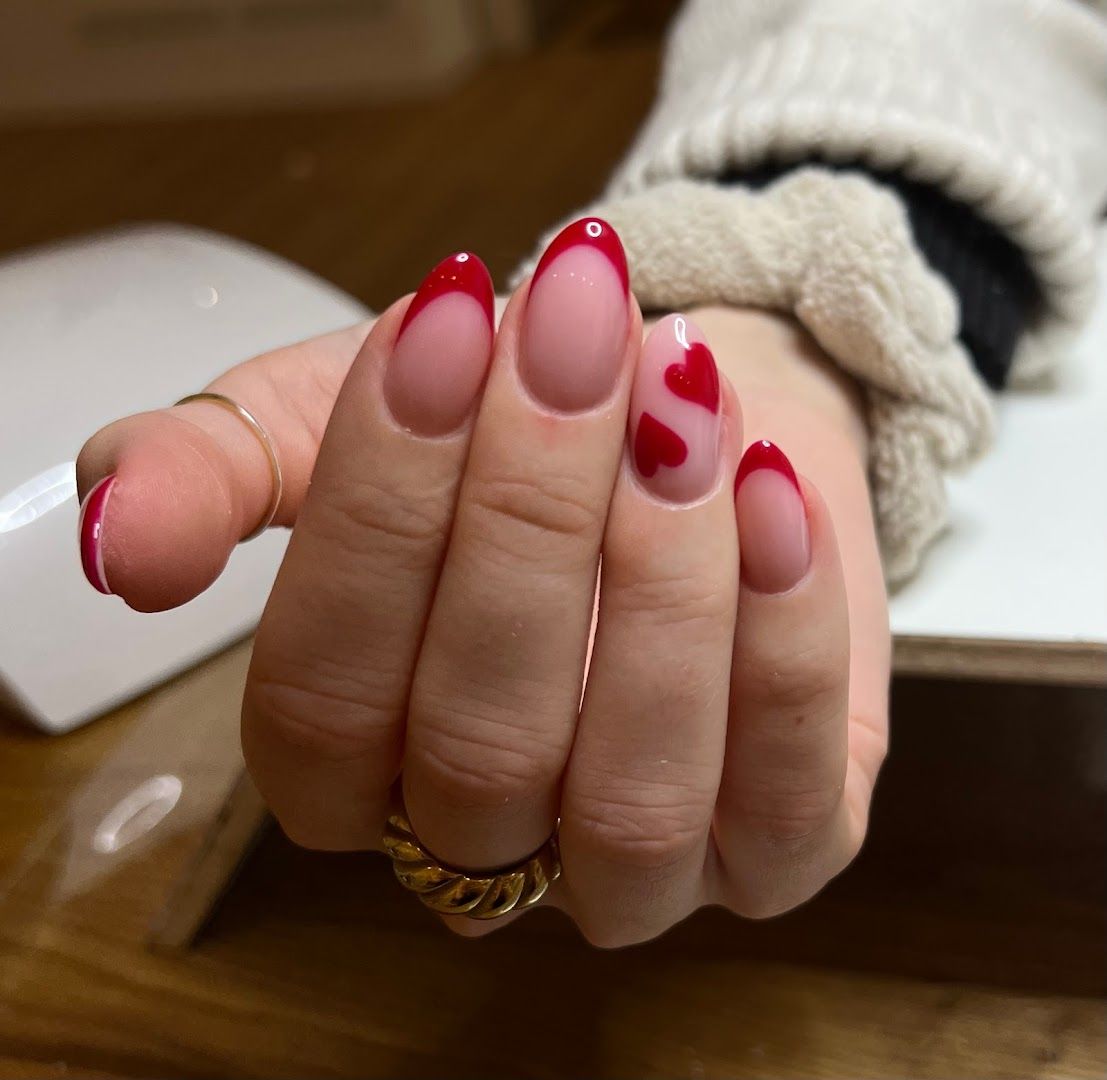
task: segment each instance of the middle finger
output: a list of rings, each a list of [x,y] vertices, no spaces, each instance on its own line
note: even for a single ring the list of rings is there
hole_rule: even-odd
[[[549,246],[529,286],[521,287],[504,315],[463,481],[448,550],[412,687],[404,768],[404,798],[414,830],[437,859],[462,868],[492,869],[522,860],[542,845],[556,825],[559,786],[578,716],[600,545],[622,446],[631,377],[640,337],[640,315],[628,290],[625,259],[618,238],[605,222],[588,218],[571,225]]]

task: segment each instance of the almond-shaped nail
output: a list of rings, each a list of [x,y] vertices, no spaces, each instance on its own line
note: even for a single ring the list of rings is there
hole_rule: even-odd
[[[716,482],[720,460],[721,400],[719,377],[715,361],[701,330],[683,315],[670,315],[658,323],[643,344],[632,394],[629,433],[632,462],[644,487],[659,498],[675,503],[691,502],[706,495]]]
[[[442,260],[424,279],[406,311],[384,378],[384,395],[395,421],[414,433],[425,436],[441,436],[459,428],[473,408],[490,361],[494,321],[492,280],[483,262],[473,253],[461,252]]]
[[[103,534],[106,510],[116,478],[113,473],[99,481],[87,494],[81,506],[78,527],[80,556],[83,570],[90,584],[103,595],[112,593],[105,574],[103,551]]]
[[[629,317],[629,282],[625,253],[615,230],[600,218],[584,218],[569,225],[549,244],[536,269],[528,294],[520,352],[520,372],[523,383],[539,402],[557,411],[572,413],[592,408],[606,399],[614,390],[625,348]]]
[[[735,480],[736,509],[740,542],[742,579],[752,588],[762,593],[778,593],[790,590],[804,577],[810,564],[810,543],[806,507],[794,469],[785,454],[769,440],[760,440],[750,445],[740,461]]]

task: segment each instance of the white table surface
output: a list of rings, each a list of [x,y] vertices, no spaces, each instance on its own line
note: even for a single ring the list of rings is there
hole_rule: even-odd
[[[1073,348],[1053,386],[1033,391],[1011,390],[1000,396],[997,440],[991,452],[966,472],[949,480],[950,526],[926,557],[921,573],[891,599],[892,630],[898,635],[1044,643],[1107,643],[1107,297],[1102,292],[1096,314]],[[1101,280],[1107,281],[1107,232],[1100,253]]]

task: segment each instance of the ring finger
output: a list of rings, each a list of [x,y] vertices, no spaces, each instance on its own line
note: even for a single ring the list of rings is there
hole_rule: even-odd
[[[561,839],[568,907],[590,940],[609,946],[649,939],[683,917],[700,904],[726,731],[729,676],[737,597],[737,538],[729,483],[741,438],[741,421],[733,391],[721,383],[701,332],[680,315],[660,321],[644,345],[631,407],[630,451],[614,496],[605,544],[598,630],[586,695],[563,795]]]

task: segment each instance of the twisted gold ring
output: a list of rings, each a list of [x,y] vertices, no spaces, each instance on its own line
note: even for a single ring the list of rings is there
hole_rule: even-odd
[[[442,865],[431,856],[416,837],[405,812],[397,808],[388,818],[383,840],[384,851],[392,858],[395,876],[403,887],[417,894],[425,906],[439,913],[485,920],[495,919],[510,912],[524,910],[538,902],[561,873],[556,831],[537,852],[516,865],[486,874],[476,875]]]
[[[198,402],[205,402],[219,406],[231,412],[248,427],[261,446],[268,460],[272,481],[270,501],[259,523],[241,542],[249,541],[265,532],[276,516],[283,494],[283,475],[274,442],[265,428],[249,410],[225,395],[212,392],[202,392],[189,395],[174,403],[175,406]]]

